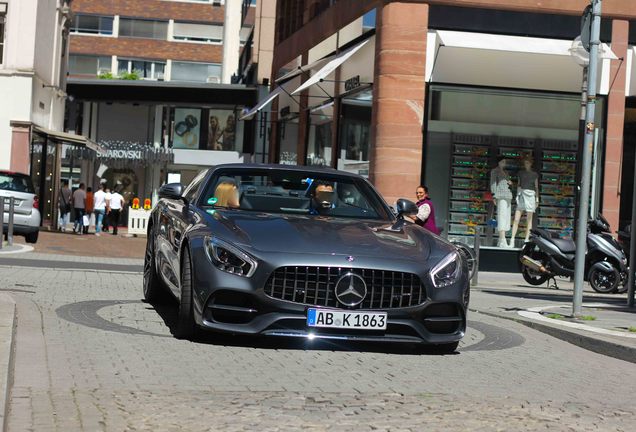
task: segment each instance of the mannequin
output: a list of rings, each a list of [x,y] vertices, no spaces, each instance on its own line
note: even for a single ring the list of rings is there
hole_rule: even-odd
[[[522,212],[526,212],[527,225],[525,238],[524,242],[528,242],[533,219],[533,215],[538,205],[539,199],[538,174],[532,170],[532,159],[526,157],[523,161],[524,170],[519,171],[518,176],[519,180],[516,198],[517,208],[516,208],[510,244],[514,247],[514,242]]]
[[[506,238],[506,232],[510,230],[511,214],[511,206],[512,194],[510,188],[511,182],[509,174],[505,171],[506,163],[505,155],[497,157],[497,165],[490,173],[490,186],[494,201],[497,208],[497,229],[499,234],[498,247],[503,248],[509,247]]]

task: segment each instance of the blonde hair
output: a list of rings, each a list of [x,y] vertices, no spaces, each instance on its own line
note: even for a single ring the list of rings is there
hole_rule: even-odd
[[[222,207],[238,207],[239,203],[238,190],[235,184],[228,182],[223,182],[216,186],[214,195],[217,199],[216,205]]]

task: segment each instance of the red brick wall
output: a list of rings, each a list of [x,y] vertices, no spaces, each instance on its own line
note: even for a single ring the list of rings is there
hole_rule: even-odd
[[[222,63],[222,45],[217,45],[177,42],[138,38],[116,38],[93,36],[72,35],[70,39],[70,54],[115,55],[122,57],[164,60],[168,59],[177,60]]]
[[[224,7],[211,4],[202,4],[173,1],[149,0],[74,0],[71,4],[72,11],[75,13],[83,13],[109,15],[118,15],[126,17],[152,18],[157,19],[167,20],[171,19],[193,21],[222,23],[224,20]]]

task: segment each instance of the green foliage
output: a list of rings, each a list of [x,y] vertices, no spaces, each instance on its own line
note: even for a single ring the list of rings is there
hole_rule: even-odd
[[[580,319],[586,321],[592,321],[596,320],[596,317],[591,315],[583,315],[585,316],[581,316]]]
[[[114,77],[112,73],[110,72],[105,72],[107,73],[102,73],[98,75],[98,79],[101,79],[110,80],[114,79]]]
[[[636,333],[636,327],[632,326],[631,325],[628,329],[629,332]]]
[[[550,313],[552,314],[548,314],[547,317],[553,319],[563,319],[566,317],[562,315],[557,313]]]
[[[118,76],[118,79],[125,80],[138,80],[140,79],[140,75],[138,71],[134,70],[131,73],[125,72]]]

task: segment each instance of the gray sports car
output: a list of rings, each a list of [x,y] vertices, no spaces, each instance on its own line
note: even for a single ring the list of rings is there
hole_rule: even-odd
[[[433,344],[442,351],[454,352],[465,331],[469,286],[467,266],[451,244],[404,219],[404,215],[417,212],[416,205],[407,200],[398,200],[396,215],[367,180],[359,176],[335,170],[293,166],[236,164],[219,166],[200,173],[184,190],[180,184],[166,184],[159,191],[160,200],[149,220],[144,272],[144,297],[152,303],[170,292],[180,301],[175,336],[188,339],[201,329],[238,334]]]

